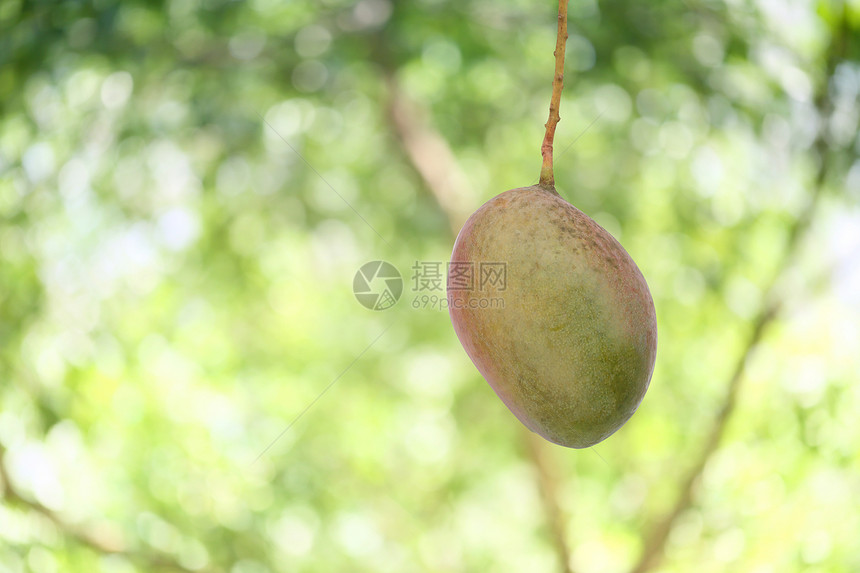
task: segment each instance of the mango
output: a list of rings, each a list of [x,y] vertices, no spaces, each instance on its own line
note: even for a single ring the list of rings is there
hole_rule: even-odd
[[[650,384],[656,357],[657,332],[654,302],[641,271],[619,242],[597,223],[558,195],[553,188],[533,186],[509,190],[488,201],[466,221],[455,242],[448,274],[447,294],[450,318],[458,338],[474,365],[509,409],[530,430],[559,445],[582,449],[600,442],[618,430],[637,410]]]

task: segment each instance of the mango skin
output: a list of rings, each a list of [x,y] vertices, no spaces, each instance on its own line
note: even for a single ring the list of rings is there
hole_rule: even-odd
[[[487,202],[467,220],[455,241],[448,278],[448,309],[456,333],[468,356],[499,397],[524,425],[550,441],[570,448],[585,448],[598,443],[617,431],[635,412],[648,389],[655,362],[657,338],[656,317],[652,297],[642,273],[619,242],[593,220],[560,197],[554,190],[536,186],[508,190]],[[506,263],[506,285],[480,280],[480,263]],[[474,264],[474,285],[470,290],[453,276],[458,262]]]

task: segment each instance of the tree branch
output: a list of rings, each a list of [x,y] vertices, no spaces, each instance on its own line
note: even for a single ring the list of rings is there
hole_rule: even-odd
[[[16,489],[9,475],[5,465],[5,458],[6,450],[0,444],[0,481],[2,481],[2,498],[16,505],[26,508],[39,514],[51,521],[62,534],[73,541],[98,553],[124,556],[130,560],[145,564],[150,568],[171,570],[190,573],[194,572],[198,573],[215,572],[212,570],[187,568],[171,558],[166,556],[131,550],[127,548],[119,541],[105,539],[66,521],[55,512],[37,501],[29,499]]]
[[[570,550],[567,543],[567,533],[565,519],[559,503],[558,480],[554,465],[549,457],[548,444],[544,439],[522,426],[522,431],[528,453],[537,474],[538,482],[545,515],[562,573],[573,573]]]
[[[847,51],[848,33],[843,4],[843,16],[836,36],[832,42],[828,53],[827,72],[823,87],[816,98],[816,106],[822,121],[814,146],[819,158],[819,164],[810,198],[806,207],[791,226],[782,259],[765,291],[762,307],[752,323],[748,339],[735,364],[728,382],[725,396],[696,460],[679,486],[679,494],[672,508],[651,528],[640,557],[630,573],[645,573],[657,566],[662,558],[669,535],[676,521],[693,503],[693,491],[710,459],[719,447],[729,420],[735,409],[749,357],[764,335],[769,326],[777,319],[782,308],[782,304],[777,295],[777,287],[783,274],[792,264],[797,253],[801,238],[810,226],[816,212],[827,179],[829,150],[826,140],[827,119],[831,113],[827,92],[827,85],[839,61]]]
[[[456,163],[455,156],[443,136],[424,120],[429,114],[407,98],[398,87],[393,76],[389,74],[387,81],[389,92],[389,111],[390,125],[399,140],[403,143],[407,158],[447,217],[453,236],[457,235],[462,225],[471,213],[471,209],[465,200],[472,196],[466,186],[466,180]],[[551,533],[551,540],[563,573],[572,573],[570,566],[570,550],[567,546],[564,521],[559,510],[557,481],[541,448],[543,444],[534,443],[543,440],[521,425],[531,462],[535,468],[546,520]]]
[[[386,78],[388,89],[388,111],[389,121],[397,138],[402,144],[410,163],[447,217],[452,232],[455,237],[471,212],[468,199],[472,196],[468,189],[466,176],[460,168],[450,147],[442,135],[432,127],[427,119],[427,112],[409,99],[401,90],[392,74],[388,74]]]

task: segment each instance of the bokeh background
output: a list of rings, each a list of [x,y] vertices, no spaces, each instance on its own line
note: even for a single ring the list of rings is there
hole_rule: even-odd
[[[0,9],[0,571],[45,573],[89,571],[333,572],[628,572],[840,572],[860,570],[860,137],[860,2],[798,0],[571,1],[566,83],[556,144],[556,181],[561,194],[612,232],[638,262],[655,298],[660,334],[657,365],[649,392],[632,421],[593,451],[564,449],[529,437],[474,369],[456,339],[444,309],[421,303],[445,293],[413,290],[414,264],[447,261],[455,231],[470,212],[500,191],[537,182],[553,65],[557,4],[552,0],[205,0],[60,2],[3,0]],[[351,292],[355,270],[372,259],[391,261],[404,276],[404,295],[394,308],[376,313],[359,305]]]

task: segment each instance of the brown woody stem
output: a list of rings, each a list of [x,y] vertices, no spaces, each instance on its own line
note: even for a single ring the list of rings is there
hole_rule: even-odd
[[[568,0],[559,0],[558,28],[556,48],[554,52],[555,60],[555,71],[552,83],[553,87],[548,121],[545,125],[546,130],[541,148],[542,160],[542,165],[539,184],[544,187],[554,189],[553,158],[553,144],[556,127],[560,120],[559,111],[561,95],[563,86],[565,49],[568,36],[567,25]]]

